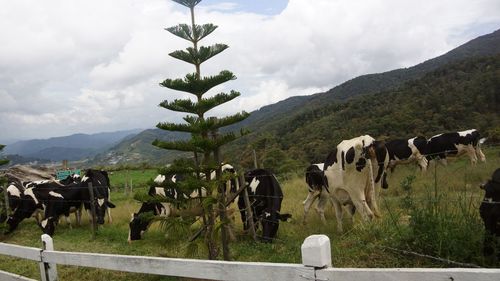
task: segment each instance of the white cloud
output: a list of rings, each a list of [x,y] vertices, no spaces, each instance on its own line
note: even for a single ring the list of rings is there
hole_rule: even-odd
[[[47,0],[42,3],[34,0],[0,0],[0,38],[0,129],[4,138],[27,138],[152,126],[161,121],[177,121],[184,115],[170,112],[157,106],[164,99],[172,100],[188,95],[160,87],[158,83],[167,78],[179,78],[194,70],[193,66],[169,57],[167,53],[188,47],[189,43],[170,34],[162,28],[191,21],[187,9],[169,0],[119,0],[101,1],[97,0],[79,1]],[[238,90],[243,96],[209,113],[220,115],[232,114],[242,110],[251,111],[294,95],[307,95],[327,90],[344,81],[366,73],[380,72],[402,67],[408,67],[441,54],[471,39],[500,27],[500,1],[494,0],[434,0],[412,1],[388,0],[343,1],[337,0],[290,0],[285,10],[274,16],[237,11],[234,1],[220,1],[203,7],[203,0],[196,12],[198,23],[212,22],[220,27],[200,43],[206,45],[217,43],[229,44],[230,48],[202,65],[202,75],[212,75],[223,69],[231,70],[238,78],[219,87],[210,92]]]

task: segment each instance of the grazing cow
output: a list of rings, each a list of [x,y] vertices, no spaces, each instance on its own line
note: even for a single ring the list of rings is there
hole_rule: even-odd
[[[378,208],[375,199],[375,183],[373,175],[373,167],[370,154],[374,155],[374,149],[375,141],[371,136],[365,135],[352,139],[342,141],[336,148],[326,159],[324,172],[326,177],[332,200],[336,213],[338,231],[342,232],[342,220],[343,214],[342,205],[347,205],[352,216],[357,209],[365,221],[370,220],[378,213]]]
[[[427,141],[425,137],[419,136],[414,138],[406,139],[398,139],[389,141],[385,144],[389,154],[389,159],[390,159],[388,168],[393,172],[396,165],[401,164],[406,164],[411,163],[416,161],[421,169],[421,170],[425,171],[427,168],[428,162],[424,155],[426,150],[427,145]]]
[[[445,165],[447,157],[453,156],[458,157],[467,154],[469,157],[472,164],[475,165],[478,159],[484,163],[486,160],[485,156],[481,150],[480,145],[485,142],[485,138],[480,138],[480,134],[476,129],[466,130],[467,131],[445,133],[434,136],[427,141],[426,157],[428,161],[436,159],[441,161],[440,162]]]
[[[485,190],[485,195],[483,200],[481,203],[479,211],[485,226],[485,235],[483,252],[485,256],[492,256],[496,251],[497,259],[500,260],[500,242],[497,240],[500,239],[500,167],[493,172],[492,177],[487,183],[480,187]]]
[[[90,202],[95,200],[97,221],[101,225],[104,221],[104,216],[107,208],[115,208],[114,204],[109,201],[109,177],[105,171],[92,170],[88,169],[81,181],[76,177],[71,180],[65,181],[68,185],[64,185],[59,181],[45,181],[31,182],[27,184],[25,189],[21,196],[21,203],[11,216],[6,220],[9,227],[7,234],[16,229],[19,223],[23,220],[30,217],[38,212],[45,211],[45,218],[40,224],[43,230],[47,229],[47,233],[52,232],[58,219],[62,215],[68,217],[70,211],[75,211],[83,205],[88,211],[91,207]],[[88,184],[92,182],[94,194],[94,200],[90,200]],[[66,207],[71,200],[71,208],[65,210]]]
[[[17,208],[21,203],[21,196],[24,191],[24,187],[20,184],[16,182],[11,182],[7,188],[6,190],[7,194],[8,202],[10,211],[15,211]],[[5,222],[6,219],[9,212],[9,210],[6,210],[0,214],[0,222]]]
[[[291,217],[291,214],[280,214],[282,199],[283,201],[283,194],[280,186],[274,174],[267,170],[263,169],[254,169],[245,173],[245,183],[248,189],[249,197],[254,223],[260,222],[262,226],[262,240],[265,242],[271,242],[276,236],[278,229],[280,220],[284,221]],[[245,204],[242,196],[240,196],[238,200],[238,206],[240,210],[241,218],[244,226],[244,230],[248,230],[249,226],[247,220],[248,214],[246,213]]]
[[[159,174],[154,180],[155,185],[150,187],[148,194],[154,200],[143,202],[138,212],[133,214],[129,226],[129,232],[128,241],[140,240],[149,226],[157,216],[164,217],[178,216],[179,203],[175,206],[169,202],[159,202],[158,199],[161,198],[160,200],[166,198],[178,203],[181,200],[199,199],[198,191],[194,191],[189,195],[182,192],[173,184],[181,182],[183,179],[183,175],[173,175],[166,183],[165,180],[169,177]],[[205,188],[202,188],[202,197],[206,197],[206,192]],[[194,212],[201,212],[200,207],[199,210],[194,210]],[[164,185],[162,186],[155,186],[157,185]]]
[[[324,163],[320,163],[318,164],[312,164],[307,167],[305,177],[306,182],[308,186],[308,193],[307,198],[303,202],[304,207],[304,211],[303,224],[305,224],[308,213],[310,208],[316,199],[318,199],[318,204],[316,209],[321,219],[325,224],[326,220],[324,214],[324,206],[329,198],[329,192],[327,188],[327,182],[323,171]]]
[[[104,218],[107,211],[111,223],[111,218],[109,208],[115,208],[115,205],[109,200],[110,192],[110,184],[109,177],[106,171],[88,169],[80,181],[74,181],[67,186],[59,187],[48,193],[48,199],[46,202],[45,215],[45,219],[41,221],[40,226],[45,234],[54,235],[55,228],[60,216],[69,217],[69,213],[79,210],[83,206],[88,212],[91,208],[91,204],[94,204],[96,215],[96,222],[99,224],[104,224]],[[93,197],[92,199],[88,185],[92,184]]]

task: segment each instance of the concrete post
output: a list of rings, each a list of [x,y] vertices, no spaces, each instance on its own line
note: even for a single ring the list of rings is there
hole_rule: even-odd
[[[302,260],[302,264],[305,266],[319,268],[330,267],[332,266],[331,251],[331,247],[329,238],[325,235],[311,235],[305,239],[301,247]]]

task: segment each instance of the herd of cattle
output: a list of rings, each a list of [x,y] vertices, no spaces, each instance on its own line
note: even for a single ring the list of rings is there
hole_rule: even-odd
[[[484,141],[476,129],[466,131],[440,134],[428,139],[421,137],[383,142],[366,135],[340,142],[326,158],[324,163],[311,165],[306,171],[306,181],[310,191],[304,203],[304,224],[311,205],[318,199],[317,209],[322,221],[326,221],[324,214],[326,202],[331,202],[335,210],[338,231],[342,231],[342,220],[344,209],[353,216],[356,210],[366,222],[380,215],[376,199],[376,186],[387,188],[387,172],[393,170],[397,164],[416,162],[422,170],[426,170],[429,162],[433,160],[445,163],[448,157],[453,156],[468,155],[472,164],[486,160],[480,146]],[[43,215],[37,221],[43,232],[53,236],[58,221],[61,216],[68,218],[71,212],[76,212],[78,224],[80,222],[82,208],[89,210],[95,207],[97,222],[103,225],[106,211],[111,221],[110,208],[116,207],[110,201],[109,178],[107,172],[89,169],[81,177],[74,175],[60,181],[47,181],[23,183],[19,182],[12,182],[7,189],[11,213],[6,220],[9,232],[14,231],[21,221],[43,211]],[[244,186],[248,191],[254,224],[262,227],[262,241],[269,241],[273,240],[278,232],[279,221],[287,220],[292,215],[280,213],[283,193],[275,175],[264,169],[256,169],[244,173]],[[152,200],[142,204],[138,212],[134,213],[129,225],[129,241],[141,239],[143,234],[156,216],[175,216],[179,208],[172,203]],[[480,212],[485,224],[487,233],[500,236],[500,168],[485,187],[486,193]],[[176,182],[182,181],[182,175],[158,175],[148,193],[151,198],[163,197],[175,200],[181,199],[198,203],[199,193],[185,194],[175,187]],[[229,173],[233,175],[226,185],[226,190],[231,194],[242,190],[236,171],[231,165],[226,164],[221,167],[222,173]],[[238,196],[236,200],[245,231],[249,228],[247,210],[242,196]],[[200,188],[201,196],[204,196],[204,188]],[[144,216],[148,212],[153,216]]]

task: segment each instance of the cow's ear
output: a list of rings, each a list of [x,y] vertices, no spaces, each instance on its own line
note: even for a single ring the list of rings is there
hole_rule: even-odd
[[[112,202],[108,201],[107,202],[107,207],[111,208],[115,208],[116,207]]]

